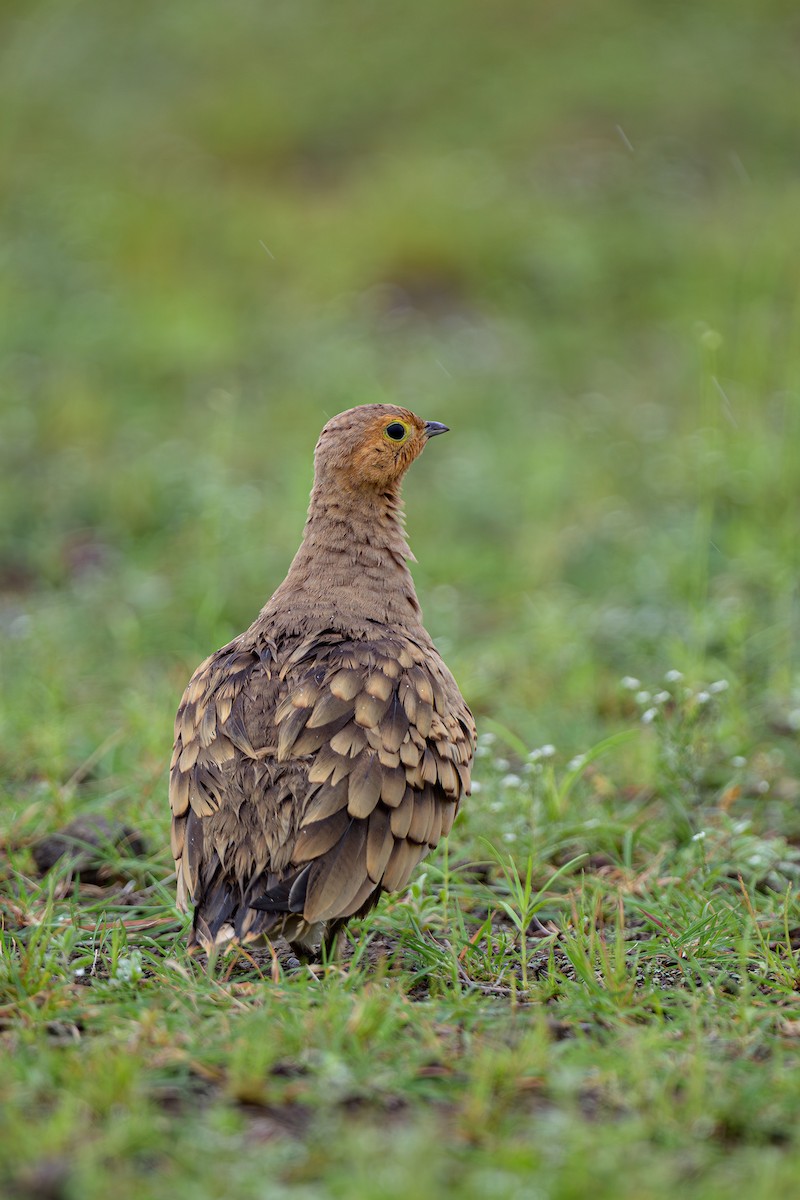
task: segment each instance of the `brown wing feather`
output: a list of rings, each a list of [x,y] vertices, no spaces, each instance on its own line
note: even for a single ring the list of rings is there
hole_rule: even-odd
[[[340,918],[347,914],[349,906],[367,881],[366,856],[367,826],[365,821],[351,819],[347,829],[337,845],[327,854],[319,858],[311,875],[305,899],[304,916],[309,923]]]
[[[267,647],[238,639],[203,663],[190,681],[178,713],[169,793],[173,817],[172,837],[181,907],[195,903],[195,931],[202,941],[232,934],[247,938],[275,929],[338,921],[371,905],[381,892],[405,887],[417,863],[450,827],[462,795],[467,794],[475,734],[473,721],[454,681],[434,650],[399,635],[368,642],[348,641],[330,634]]]
[[[252,650],[242,650],[235,641],[206,660],[197,668],[186,689],[176,716],[174,745],[170,777],[169,797],[172,814],[171,839],[178,877],[178,905],[185,910],[196,895],[198,876],[203,860],[201,820],[217,810],[226,790],[223,768],[235,761],[237,750],[227,733],[232,707],[232,697],[243,682],[256,659]]]
[[[467,765],[472,759],[475,726],[451,676],[436,654],[400,638],[368,643],[352,642],[330,649],[314,710],[349,718],[312,763],[308,778],[320,783],[316,812],[333,780],[347,788],[347,808],[356,829],[363,821],[368,829],[367,862],[355,854],[344,873],[340,866],[332,873],[325,872],[324,904],[318,900],[319,882],[310,890],[305,912],[306,920],[343,917],[355,883],[353,872],[368,869],[368,876],[388,891],[404,885],[417,862],[451,827],[460,798],[470,790]],[[348,711],[327,702],[326,693],[351,706]],[[305,736],[300,732],[290,754],[302,750]],[[337,901],[334,894],[338,880],[342,890]],[[465,765],[458,771],[453,762],[464,759]],[[406,840],[413,846],[408,851],[399,848]],[[300,844],[305,845],[301,821]]]

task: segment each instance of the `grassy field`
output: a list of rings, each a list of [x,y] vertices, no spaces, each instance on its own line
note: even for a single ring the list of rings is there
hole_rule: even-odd
[[[485,1197],[557,1200],[800,1196],[800,638],[798,499],[800,492],[800,177],[797,166],[800,16],[783,0],[541,4],[409,1],[398,10],[354,0],[111,5],[95,0],[7,0],[0,18],[0,158],[4,177],[0,309],[0,1192],[17,1200],[195,1200],[199,1197]],[[301,536],[316,433],[334,411],[371,400],[397,401],[449,426],[407,478],[408,523],[425,620],[475,711],[481,733],[474,795],[407,895],[390,899],[351,933],[338,961],[293,973],[266,954],[226,958],[211,975],[186,956],[169,860],[166,779],[174,710],[193,666],[249,623],[285,570]],[[31,848],[78,816],[127,824],[145,841],[136,851],[104,844],[97,874],[38,873]]]

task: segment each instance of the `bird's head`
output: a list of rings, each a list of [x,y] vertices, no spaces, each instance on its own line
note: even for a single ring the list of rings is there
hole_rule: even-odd
[[[433,421],[425,421],[407,409],[389,404],[369,404],[350,409],[333,417],[322,430],[315,451],[315,478],[318,483],[334,482],[347,491],[369,490],[383,491],[398,483],[412,462],[419,456],[430,437],[447,431],[447,426]]]

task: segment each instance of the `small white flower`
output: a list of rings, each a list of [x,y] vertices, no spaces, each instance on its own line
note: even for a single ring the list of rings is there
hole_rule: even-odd
[[[649,703],[651,699],[651,693],[645,690],[641,690],[636,693],[635,698],[636,702],[641,705],[645,705]]]
[[[702,830],[692,836],[691,840],[695,842],[701,841],[706,838],[706,831]]]
[[[478,780],[473,780],[471,783],[471,790],[472,794],[479,794],[482,790],[482,783]]]
[[[699,340],[702,346],[710,352],[714,353],[719,350],[723,343],[723,337],[718,331],[708,327],[701,335]]]
[[[509,766],[509,761],[505,758],[500,757],[494,760],[494,764],[497,769],[501,771],[507,771]]]
[[[512,832],[507,832],[503,834],[503,840],[507,843],[514,843],[517,839],[517,835]]]
[[[489,804],[489,812],[496,813],[502,811],[505,806],[501,801],[495,801]]]
[[[746,757],[739,755],[735,755],[731,760],[731,765],[736,768],[740,769],[745,767],[747,763]]]
[[[794,731],[800,731],[800,708],[790,711],[787,715],[787,723],[790,729]]]
[[[7,628],[9,637],[14,640],[21,640],[27,636],[32,627],[32,622],[30,616],[25,613],[21,613],[12,619]]]
[[[659,711],[657,707],[650,707],[641,715],[641,721],[646,724],[652,723],[657,716]]]
[[[699,705],[703,705],[709,702],[711,698],[710,692],[703,690],[697,693],[695,698]]]
[[[638,690],[641,686],[640,682],[637,678],[630,676],[624,676],[620,682],[622,687],[627,690],[634,691]]]
[[[722,693],[728,689],[729,685],[728,681],[725,679],[720,679],[711,683],[708,688],[709,693],[714,694]]]
[[[119,959],[112,973],[112,983],[138,983],[143,975],[141,953],[137,950],[133,950],[129,955]]]
[[[667,671],[664,677],[665,681],[671,683],[680,682],[683,678],[682,672],[672,669]]]
[[[664,704],[672,699],[670,692],[661,690],[652,697],[655,704]]]
[[[528,755],[528,761],[532,763],[538,763],[541,759],[551,757],[555,755],[556,751],[554,746],[550,744],[546,744],[530,751]]]
[[[570,760],[567,765],[567,771],[577,771],[581,769],[586,765],[587,759],[585,755],[579,754]]]
[[[519,775],[512,773],[508,773],[500,781],[502,786],[507,787],[521,787],[522,781]]]
[[[496,736],[491,730],[480,734],[478,738],[478,744],[480,745],[489,746],[494,744],[496,740]]]
[[[760,780],[756,786],[756,789],[759,794],[764,794],[768,792],[770,785],[767,780]]]
[[[74,977],[83,977],[85,974],[85,968],[76,968],[74,971]]]

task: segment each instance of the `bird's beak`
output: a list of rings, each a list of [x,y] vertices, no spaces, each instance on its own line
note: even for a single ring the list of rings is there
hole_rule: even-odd
[[[425,424],[425,430],[427,438],[439,435],[449,431],[449,427],[441,423],[433,421],[427,421]]]

